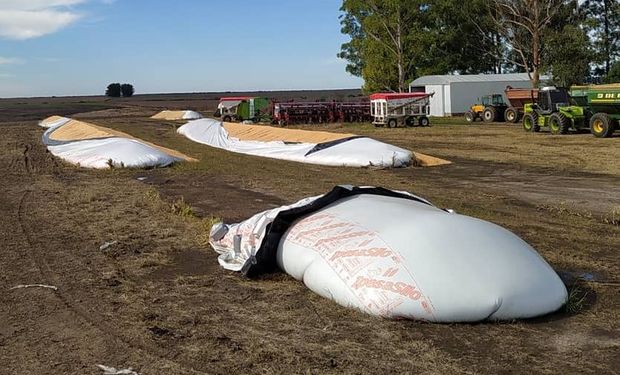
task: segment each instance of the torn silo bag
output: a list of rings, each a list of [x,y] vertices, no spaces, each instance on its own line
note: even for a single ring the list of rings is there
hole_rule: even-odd
[[[243,272],[249,276],[272,271],[278,267],[305,284],[313,291],[342,305],[383,317],[419,319],[436,322],[467,322],[487,320],[505,320],[543,315],[559,309],[567,299],[566,288],[556,273],[532,247],[510,231],[489,222],[437,208],[425,199],[406,193],[379,188],[337,187],[325,195],[304,199],[294,204],[259,213],[243,222],[227,226],[227,233],[218,227],[219,240],[211,239],[212,247],[220,253],[219,262],[224,268]]]

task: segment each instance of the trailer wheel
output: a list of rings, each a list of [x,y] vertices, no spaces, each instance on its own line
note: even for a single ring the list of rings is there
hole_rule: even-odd
[[[425,127],[430,126],[430,122],[427,116],[421,116],[418,121],[420,126],[421,126]]]
[[[493,107],[486,107],[482,113],[482,117],[485,122],[492,122],[497,120],[497,114],[498,116],[497,110]]]
[[[549,124],[550,130],[552,134],[567,134],[569,130],[570,126],[570,121],[565,114],[561,113],[553,113],[549,118]]]
[[[593,135],[600,138],[609,137],[613,134],[615,125],[610,117],[605,113],[600,112],[593,115],[590,120],[590,129]]]
[[[468,123],[472,123],[475,122],[477,116],[474,112],[470,110],[471,111],[467,111],[464,115],[465,119]]]
[[[391,128],[396,128],[397,126],[397,120],[395,119],[389,119],[387,123],[388,127]]]
[[[540,131],[540,127],[538,124],[538,117],[536,114],[532,113],[528,113],[524,115],[522,123],[525,131],[539,132]]]
[[[407,127],[411,127],[415,126],[415,117],[408,117],[405,119],[405,123]]]
[[[517,123],[519,120],[519,114],[518,110],[512,107],[510,107],[505,110],[504,115],[505,120],[510,123]]]
[[[231,122],[232,119],[231,116],[227,115],[225,116],[224,116],[222,120],[225,122]]]

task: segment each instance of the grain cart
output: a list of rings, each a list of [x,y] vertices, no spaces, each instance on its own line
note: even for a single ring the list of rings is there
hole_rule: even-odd
[[[587,116],[590,119],[586,123],[589,127],[592,134],[597,137],[610,137],[614,131],[619,129],[620,124],[620,83],[616,84],[583,86],[575,86],[571,87],[571,96],[576,103],[587,108]]]
[[[428,117],[429,111],[429,100],[433,93],[430,94],[418,92],[410,93],[377,93],[370,95],[370,112],[373,119],[373,124],[377,127],[386,125],[391,128],[395,128],[399,125],[413,126],[417,125],[422,126],[430,126],[430,122]]]
[[[507,86],[505,93],[508,102],[508,106],[504,112],[504,117],[506,122],[517,123],[523,116],[525,104],[531,103],[537,99],[538,95],[538,90],[536,89],[512,88],[511,86]]]
[[[579,130],[587,127],[585,119],[586,113],[586,108],[582,106],[573,105],[567,90],[564,88],[546,87],[539,90],[536,101],[532,103],[525,104],[524,109],[523,123],[523,128],[527,131],[539,132],[542,127],[548,127],[552,134],[567,134],[570,129]]]
[[[493,94],[491,95],[487,95],[482,97],[479,103],[475,104],[470,107],[470,110],[465,113],[465,118],[467,122],[475,122],[476,118],[480,118],[486,122],[502,121],[507,106],[501,94]]]
[[[249,120],[255,122],[267,121],[270,119],[269,112],[269,107],[270,103],[268,99],[259,97],[253,97],[242,96],[238,97],[223,97],[221,98],[214,116],[217,117],[222,117],[222,120],[226,122],[235,121],[244,121]]]

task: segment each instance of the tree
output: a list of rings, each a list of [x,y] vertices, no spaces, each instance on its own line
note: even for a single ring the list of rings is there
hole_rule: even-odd
[[[107,87],[105,95],[109,97],[120,97],[121,95],[121,84],[119,83],[112,83],[107,86]]]
[[[616,0],[585,0],[582,6],[587,17],[586,27],[592,36],[592,43],[595,53],[595,57],[594,61],[597,65],[594,71],[595,75],[602,76],[609,74],[612,64],[620,58],[620,2]]]
[[[493,33],[489,28],[492,24],[484,14],[481,17],[479,10],[488,0],[468,0],[468,6],[463,7],[462,0],[344,0],[341,9],[343,13],[340,17],[342,27],[341,32],[351,37],[349,42],[342,44],[339,56],[347,61],[346,71],[354,75],[364,77],[364,91],[389,90],[404,91],[408,83],[419,75],[430,74],[497,72],[501,71],[501,59],[490,57],[487,51],[503,48],[497,39],[490,41],[480,36],[480,32]],[[483,22],[476,23],[486,17]]]
[[[544,49],[542,54],[543,70],[551,74],[555,84],[566,87],[576,84],[584,83],[590,72],[590,64],[593,58],[593,54],[586,28],[584,27],[585,15],[581,10],[577,0],[565,1],[560,5],[549,26],[542,37]]]
[[[120,86],[120,89],[123,97],[129,97],[133,96],[134,92],[134,88],[133,85],[125,83]]]
[[[495,24],[495,28],[500,34],[510,50],[517,56],[510,61],[517,66],[522,68],[527,72],[534,88],[539,85],[541,69],[543,65],[543,40],[545,33],[549,30],[553,17],[561,10],[564,0],[490,0],[490,14]]]
[[[614,64],[613,64],[605,78],[605,83],[620,83],[620,61],[619,61]]]
[[[584,30],[577,26],[569,24],[559,31],[554,30],[547,33],[545,37],[545,49],[543,54],[544,70],[552,74],[554,83],[560,86],[568,87],[574,84],[583,84],[590,71],[590,63],[592,56],[589,46],[589,40]]]
[[[423,12],[421,1],[415,0],[344,0],[341,9],[345,14],[341,18],[342,32],[351,36],[351,42],[343,44],[339,56],[348,60],[347,71],[356,74],[361,74],[365,79],[367,88],[390,89],[394,88],[401,92],[405,91],[407,78],[411,77],[413,68],[411,61],[415,53],[412,49],[411,37],[415,28],[419,26],[418,13]],[[393,68],[396,72],[396,84],[391,83],[389,76],[385,82],[383,78],[376,75],[377,70],[389,70]],[[380,78],[377,82],[367,79],[369,71],[371,77]],[[382,59],[372,59],[378,54]],[[383,83],[387,86],[382,88]]]

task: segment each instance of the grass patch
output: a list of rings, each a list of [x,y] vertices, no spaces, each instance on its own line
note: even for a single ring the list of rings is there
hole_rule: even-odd
[[[174,201],[170,206],[172,213],[185,218],[191,217],[195,217],[196,216],[194,211],[190,204],[186,203],[183,196]]]
[[[585,307],[586,303],[586,299],[588,295],[587,291],[581,288],[578,284],[574,284],[569,288],[568,293],[568,298],[566,303],[564,307],[565,312],[572,314],[576,314],[582,311]]]

